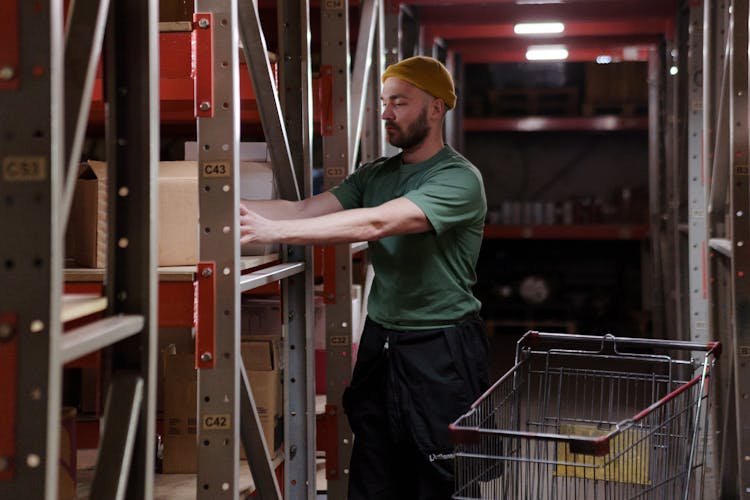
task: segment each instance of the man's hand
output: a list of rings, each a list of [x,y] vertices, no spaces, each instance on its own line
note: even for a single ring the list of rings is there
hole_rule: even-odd
[[[278,237],[275,233],[275,223],[248,209],[241,203],[240,206],[240,240],[241,244],[252,243],[263,244],[276,242]]]

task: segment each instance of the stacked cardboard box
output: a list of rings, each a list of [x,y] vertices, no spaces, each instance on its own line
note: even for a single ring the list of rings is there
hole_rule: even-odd
[[[179,353],[172,349],[166,349],[163,356],[164,372],[164,440],[163,473],[195,473],[197,468],[197,373],[195,369],[194,353]],[[281,378],[282,374],[280,337],[276,336],[267,337],[259,336],[252,340],[241,342],[241,353],[268,448],[272,456],[281,446],[283,439]],[[241,448],[241,457],[246,456]]]
[[[259,338],[241,342],[241,354],[244,363],[268,449],[271,455],[282,446],[283,438],[282,403],[283,399],[282,394],[281,348],[280,337],[273,336],[266,338]],[[244,453],[240,454],[244,457]]]
[[[198,167],[195,161],[174,161],[170,162],[160,162],[158,188],[158,226],[159,242],[158,265],[163,266],[196,265],[198,258],[199,225],[198,220]],[[66,254],[79,266],[102,268],[106,265],[107,251],[108,211],[107,168],[104,162],[90,161],[80,167],[66,238]],[[240,197],[249,200],[267,200],[277,198],[276,181],[270,163],[240,162]],[[260,255],[277,251],[278,245],[245,245],[242,249],[243,255]]]
[[[164,381],[164,444],[163,465],[162,469],[164,473],[194,473],[197,469],[197,381],[195,366],[194,354],[166,352],[163,359],[165,376]]]

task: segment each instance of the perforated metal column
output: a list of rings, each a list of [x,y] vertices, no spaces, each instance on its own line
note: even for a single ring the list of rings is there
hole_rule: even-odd
[[[111,493],[121,474],[127,473],[127,498],[152,498],[153,491],[156,409],[157,297],[157,235],[158,205],[157,172],[159,156],[158,33],[158,2],[154,0],[115,0],[112,5],[107,37],[106,71],[108,111],[107,136],[108,182],[108,245],[107,282],[108,312],[113,315],[129,314],[144,316],[144,326],[141,333],[112,346],[112,380],[125,379],[127,386],[143,386],[132,394],[133,399],[118,408],[130,407],[138,411],[134,422],[116,413],[119,405],[110,404],[105,417],[107,426],[118,431],[112,443],[116,449],[121,443],[117,437],[135,431],[131,466],[127,450],[108,449],[106,429],[98,462],[92,495],[99,496],[100,486]],[[112,392],[108,398],[128,397]]]
[[[0,205],[0,384],[0,429],[0,498],[57,498],[58,479],[59,425],[61,402],[61,371],[58,348],[61,331],[60,313],[62,290],[63,237],[55,208],[60,201],[63,164],[63,36],[62,1],[28,2],[19,0],[5,3],[2,9],[7,15],[3,23],[10,28],[0,37],[4,58],[0,63]]]
[[[284,310],[287,326],[285,347],[284,400],[285,473],[284,486],[285,497],[292,499],[314,499],[316,494],[314,352],[313,325],[313,256],[311,247],[287,247],[287,261],[305,263],[305,273],[294,276],[282,282]],[[312,149],[312,111],[310,53],[308,36],[310,19],[308,1],[298,1],[277,3],[280,40],[279,77],[280,100],[284,113],[284,121],[289,141],[289,148],[296,179],[302,183],[302,193],[304,197],[312,196]]]
[[[728,216],[732,246],[732,264],[731,268],[734,314],[735,321],[732,329],[734,334],[735,404],[738,439],[736,443],[739,460],[738,480],[741,497],[750,499],[750,422],[747,417],[750,412],[750,226],[748,219],[750,215],[750,184],[748,180],[749,129],[748,122],[748,0],[737,0],[732,3],[732,56],[730,66],[730,140],[729,144],[730,158],[729,186],[730,194],[730,210]]]
[[[196,97],[199,157],[200,261],[215,263],[214,270],[204,270],[199,278],[199,287],[203,285],[202,279],[215,281],[215,306],[201,321],[212,323],[215,333],[213,345],[196,352],[196,363],[205,367],[198,370],[198,460],[197,499],[238,499],[240,394],[239,277],[239,192],[238,152],[239,142],[239,91],[237,0],[195,0],[194,36],[200,38],[198,50],[198,87],[205,85]],[[199,335],[209,334],[210,324],[207,331],[198,331]]]
[[[326,473],[329,497],[333,499],[346,499],[348,480],[348,466],[351,452],[352,434],[341,405],[342,394],[351,376],[351,324],[352,320],[351,297],[352,276],[351,265],[351,250],[349,245],[337,245],[335,249],[334,292],[326,298],[326,394],[327,398],[326,411],[328,418],[336,420],[335,431],[336,450],[329,450],[326,459]],[[348,174],[351,161],[349,148],[350,134],[350,79],[349,56],[349,14],[348,1],[338,0],[321,4],[321,73],[327,72],[332,82],[332,93],[331,97],[333,122],[332,131],[322,137],[324,177],[324,188],[329,188],[340,183]]]

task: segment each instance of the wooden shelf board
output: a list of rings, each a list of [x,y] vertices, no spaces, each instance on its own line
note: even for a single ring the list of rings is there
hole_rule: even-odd
[[[197,270],[197,266],[168,266],[158,268],[159,276],[159,280],[163,282],[191,282],[195,280]],[[65,268],[64,280],[67,282],[100,282],[104,280],[105,269],[101,268]],[[241,256],[241,270],[246,271],[254,269],[266,264],[279,261],[279,254],[275,253],[259,256]]]
[[[78,319],[103,311],[107,308],[107,298],[91,294],[64,294],[62,302],[61,315],[62,322],[72,321]]]

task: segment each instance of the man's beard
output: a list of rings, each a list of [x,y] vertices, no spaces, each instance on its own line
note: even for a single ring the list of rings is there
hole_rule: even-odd
[[[409,126],[407,131],[405,132],[397,125],[392,122],[386,122],[386,125],[395,129],[396,135],[389,137],[389,142],[395,147],[405,150],[409,150],[421,144],[428,136],[429,130],[427,119],[427,108],[425,107],[420,113],[415,121]]]

